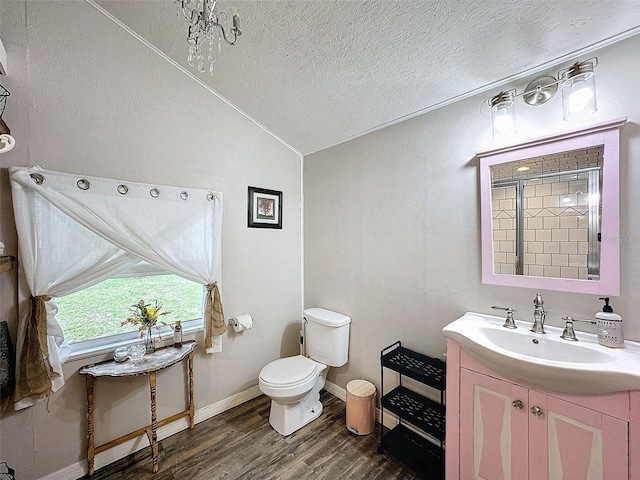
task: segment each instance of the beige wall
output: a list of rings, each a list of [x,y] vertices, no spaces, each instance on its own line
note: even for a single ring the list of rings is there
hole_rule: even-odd
[[[5,169],[11,165],[39,165],[50,169],[133,180],[220,189],[224,194],[223,295],[227,316],[248,312],[254,315],[256,328],[240,336],[227,336],[222,354],[196,357],[196,407],[201,408],[255,385],[259,369],[273,358],[295,353],[298,318],[301,310],[300,157],[213,96],[83,2],[28,2],[29,37],[26,33],[25,2],[0,0],[1,33],[10,58],[10,75],[1,81],[13,93],[5,115],[19,144],[13,151],[0,157],[0,235],[11,253],[17,252]],[[329,372],[329,379],[344,387],[349,379],[364,377],[379,385],[379,350],[396,340],[425,353],[442,357],[446,346],[440,329],[469,309],[490,313],[489,305],[509,305],[517,310],[516,319],[531,320],[534,291],[481,285],[477,153],[492,145],[489,119],[479,116],[479,96],[385,129],[305,158],[304,178],[305,200],[305,307],[323,306],[353,317],[349,365]],[[629,115],[630,123],[622,128],[621,156],[622,295],[611,303],[624,319],[628,337],[640,341],[640,323],[634,317],[640,309],[640,217],[635,206],[640,203],[640,165],[632,160],[640,157],[640,108],[634,90],[640,79],[640,66],[630,61],[640,47],[640,36],[600,51],[597,72],[599,111],[583,124]],[[0,457],[19,471],[21,480],[41,477],[85,459],[84,385],[76,372],[82,363],[73,361],[65,366],[68,383],[50,402],[0,420]],[[98,382],[98,442],[146,422],[147,394],[145,379]],[[246,186],[255,185],[284,191],[284,230],[246,229]],[[519,107],[520,138],[533,137],[578,126],[561,121],[560,94],[544,107]],[[543,291],[550,323],[558,325],[560,316],[591,317],[600,306],[595,296]],[[160,415],[172,413],[182,404],[181,375],[178,368],[161,373],[159,380]],[[15,330],[15,281],[1,277],[0,312]]]
[[[272,359],[297,353],[297,335],[302,308],[301,247],[301,157],[265,132],[84,2],[27,2],[29,28],[26,36],[25,2],[4,1],[0,5],[3,41],[9,53],[10,73],[0,81],[12,93],[4,116],[18,144],[12,152],[0,156],[1,196],[0,238],[13,255],[17,250],[6,168],[12,165],[37,165],[54,170],[153,183],[216,189],[224,194],[222,291],[226,317],[251,312],[255,327],[241,335],[225,334],[223,354],[195,355],[195,408],[202,408],[256,385],[259,370]],[[67,383],[50,401],[0,420],[0,461],[6,461],[19,473],[18,478],[28,480],[49,474],[86,459],[84,383],[76,371],[91,359],[64,365]],[[144,377],[126,380],[97,380],[97,442],[102,442],[148,422],[148,387]],[[283,191],[283,230],[248,229],[246,213],[247,187],[251,185]],[[183,373],[175,366],[158,376],[159,415],[161,419],[184,408]],[[16,327],[15,272],[1,275],[1,316],[8,319],[14,336]]]
[[[425,354],[442,358],[446,347],[441,328],[469,310],[492,314],[491,305],[512,306],[517,320],[532,322],[534,290],[482,285],[481,280],[481,254],[478,163],[474,154],[494,146],[487,109],[480,115],[481,96],[477,96],[304,158],[305,306],[322,305],[353,317],[349,365],[329,372],[328,379],[343,387],[353,378],[367,378],[380,386],[379,350],[397,340]],[[611,300],[615,310],[623,317],[628,338],[640,340],[639,302],[640,240],[640,164],[636,161],[640,156],[640,105],[637,101],[637,86],[640,81],[640,64],[630,61],[640,48],[640,35],[597,52],[599,63],[596,72],[598,113],[576,123],[563,122],[560,91],[548,104],[533,108],[519,101],[517,105],[519,139],[533,138],[625,116],[630,117],[621,135],[621,296]],[[561,317],[592,318],[602,304],[596,296],[542,291],[550,324],[561,326]],[[521,91],[530,79],[511,85]]]

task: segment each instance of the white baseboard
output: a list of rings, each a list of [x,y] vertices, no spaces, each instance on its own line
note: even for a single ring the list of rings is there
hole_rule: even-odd
[[[215,403],[198,409],[195,413],[195,422],[198,423],[218,415],[226,411],[261,395],[262,393],[257,385],[256,385],[244,391],[226,398]]]
[[[195,413],[195,423],[199,423],[215,416],[261,395],[262,393],[257,385],[244,391],[207,406],[198,409]],[[144,448],[150,447],[145,433],[140,436],[123,443],[96,455],[94,466],[96,470]],[[87,461],[83,460],[40,478],[39,480],[65,480],[81,478],[88,473]],[[157,429],[158,441],[168,437],[188,428],[188,421],[185,417]]]
[[[342,388],[331,382],[327,381],[325,383],[324,389],[328,392],[332,394],[342,400],[346,402],[346,389]]]

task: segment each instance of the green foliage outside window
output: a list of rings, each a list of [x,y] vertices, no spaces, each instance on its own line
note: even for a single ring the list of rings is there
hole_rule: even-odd
[[[101,337],[114,335],[138,329],[135,325],[126,325],[122,328],[121,323],[131,315],[129,308],[143,298],[152,302],[156,300],[172,313],[160,319],[170,325],[177,320],[185,321],[201,318],[201,306],[203,286],[174,275],[157,275],[155,276],[109,279],[99,284],[67,296],[57,298],[58,310],[57,320],[61,325],[68,343],[74,343]]]

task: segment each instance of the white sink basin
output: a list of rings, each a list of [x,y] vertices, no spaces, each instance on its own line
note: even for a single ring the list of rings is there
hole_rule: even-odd
[[[529,332],[532,322],[516,321],[518,329],[507,329],[502,326],[505,318],[469,312],[442,330],[446,337],[455,341],[475,358],[497,373],[513,381],[555,392],[583,395],[602,394],[620,391],[640,389],[640,343],[626,341],[623,349],[611,349],[598,344],[596,335],[575,331],[579,342],[572,342],[561,339],[562,328],[545,325],[546,335]]]

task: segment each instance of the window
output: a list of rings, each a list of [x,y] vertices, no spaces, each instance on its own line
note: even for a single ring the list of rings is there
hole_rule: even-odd
[[[184,296],[168,289],[166,298],[159,298],[161,291],[144,291],[128,297],[115,293],[95,294],[75,302],[89,310],[73,314],[65,311],[72,292],[84,291],[95,282],[133,276],[133,272],[146,264],[154,268],[154,272],[145,271],[142,276],[171,272],[199,284],[198,300],[191,304],[195,309],[201,305],[202,286],[207,286],[206,299],[216,305],[206,311],[209,319],[189,322],[184,332],[199,330],[205,324],[204,346],[210,350],[215,335],[226,330],[217,282],[221,279],[222,193],[214,191],[75,175],[35,167],[11,167],[10,173],[14,210],[22,263],[26,284],[37,305],[33,319],[21,311],[18,344],[49,352],[47,358],[27,359],[27,368],[18,368],[17,384],[20,388],[15,400],[25,406],[32,405],[44,391],[54,392],[64,385],[63,363],[69,358],[78,359],[100,354],[104,357],[114,346],[134,342],[138,336],[136,330],[112,336],[110,330],[83,328],[107,325],[115,328],[128,311],[115,311],[115,318],[103,318],[114,300],[126,310],[141,298],[163,301],[169,310],[171,303]],[[64,330],[54,315],[45,314],[47,296],[62,300],[62,315],[66,316]],[[65,339],[65,329],[70,332],[71,349]],[[27,328],[27,322],[34,322],[37,328]],[[171,330],[167,325],[163,330],[169,335]],[[92,335],[92,340],[79,340]]]
[[[58,313],[56,317],[64,332],[65,338],[70,344],[117,335],[137,330],[135,326],[121,324],[129,315],[129,307],[142,299],[148,302],[158,301],[163,307],[163,311],[172,312],[162,317],[158,323],[160,327],[162,321],[172,325],[176,320],[187,321],[201,318],[203,286],[172,274],[165,274],[109,279],[93,286],[63,297],[56,298]]]

